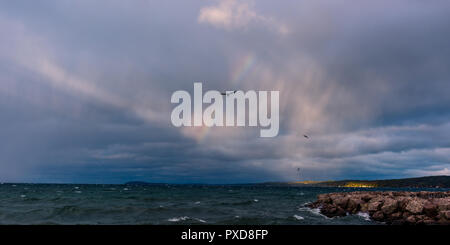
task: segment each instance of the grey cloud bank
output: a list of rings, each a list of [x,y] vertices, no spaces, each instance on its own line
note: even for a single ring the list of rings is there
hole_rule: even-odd
[[[260,126],[260,137],[274,137],[278,135],[279,129],[279,91],[259,91],[257,92],[252,90],[244,92],[240,90],[222,92],[215,90],[206,91],[203,96],[202,83],[194,83],[194,87],[193,98],[191,98],[191,94],[187,91],[180,90],[173,93],[171,97],[171,103],[179,104],[173,110],[171,114],[171,122],[176,127],[186,126],[191,127],[207,127],[203,129],[210,131],[209,127],[243,127],[247,126],[252,127]],[[204,102],[208,106],[205,108]]]
[[[185,183],[225,183],[296,180],[295,168],[301,167],[304,179],[387,178],[450,174],[450,41],[450,2],[437,0],[432,4],[419,1],[299,1],[289,2],[223,0],[219,1],[187,1],[172,3],[165,1],[137,1],[132,4],[121,1],[5,1],[0,3],[0,26],[4,34],[0,38],[0,181],[119,183],[131,180]],[[280,133],[276,138],[259,138],[259,128],[218,128],[172,127],[170,95],[177,90],[192,90],[193,82],[202,81],[204,90],[251,90],[280,91]],[[300,136],[304,133],[311,135],[311,141]]]

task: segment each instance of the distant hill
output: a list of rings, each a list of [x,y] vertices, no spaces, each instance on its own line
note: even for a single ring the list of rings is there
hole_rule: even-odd
[[[162,183],[152,183],[141,181],[129,181],[131,182],[126,182],[125,185],[166,185],[168,184]]]
[[[428,176],[426,177],[411,178],[399,179],[375,180],[350,180],[332,181],[328,181],[308,183],[307,182],[303,183],[291,183],[294,184],[301,184],[313,186],[332,187],[382,187],[405,188],[450,188],[450,176]]]

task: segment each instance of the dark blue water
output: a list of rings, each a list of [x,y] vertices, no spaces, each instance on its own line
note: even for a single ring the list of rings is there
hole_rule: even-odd
[[[161,185],[153,186],[113,185],[77,185],[43,184],[0,184],[0,224],[292,224],[296,225],[315,224],[378,224],[360,215],[355,215],[339,218],[327,218],[314,210],[304,207],[304,204],[314,201],[319,193],[359,190],[355,188],[331,188],[255,185],[231,185],[221,186],[199,185]]]

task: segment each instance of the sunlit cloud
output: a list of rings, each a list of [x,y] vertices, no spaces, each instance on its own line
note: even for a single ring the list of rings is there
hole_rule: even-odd
[[[249,28],[249,25],[255,24],[258,25],[262,25],[283,35],[289,33],[288,27],[280,22],[271,17],[267,17],[259,14],[254,10],[253,6],[254,6],[253,2],[248,1],[226,0],[220,0],[217,5],[205,7],[201,8],[198,18],[199,23],[206,23],[214,26],[218,28],[222,28],[228,30]]]

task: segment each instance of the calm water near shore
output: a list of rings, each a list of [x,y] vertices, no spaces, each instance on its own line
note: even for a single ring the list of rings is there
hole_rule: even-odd
[[[127,185],[89,185],[43,184],[0,184],[0,224],[282,224],[307,225],[314,224],[344,225],[357,224],[370,225],[379,223],[370,220],[364,215],[353,215],[331,219],[319,214],[318,210],[306,208],[304,204],[315,201],[317,195],[323,193],[362,190],[371,190],[419,191],[423,190],[442,191],[449,189],[386,189],[372,188],[368,189],[348,188],[330,188],[260,185],[147,185],[143,186]]]

